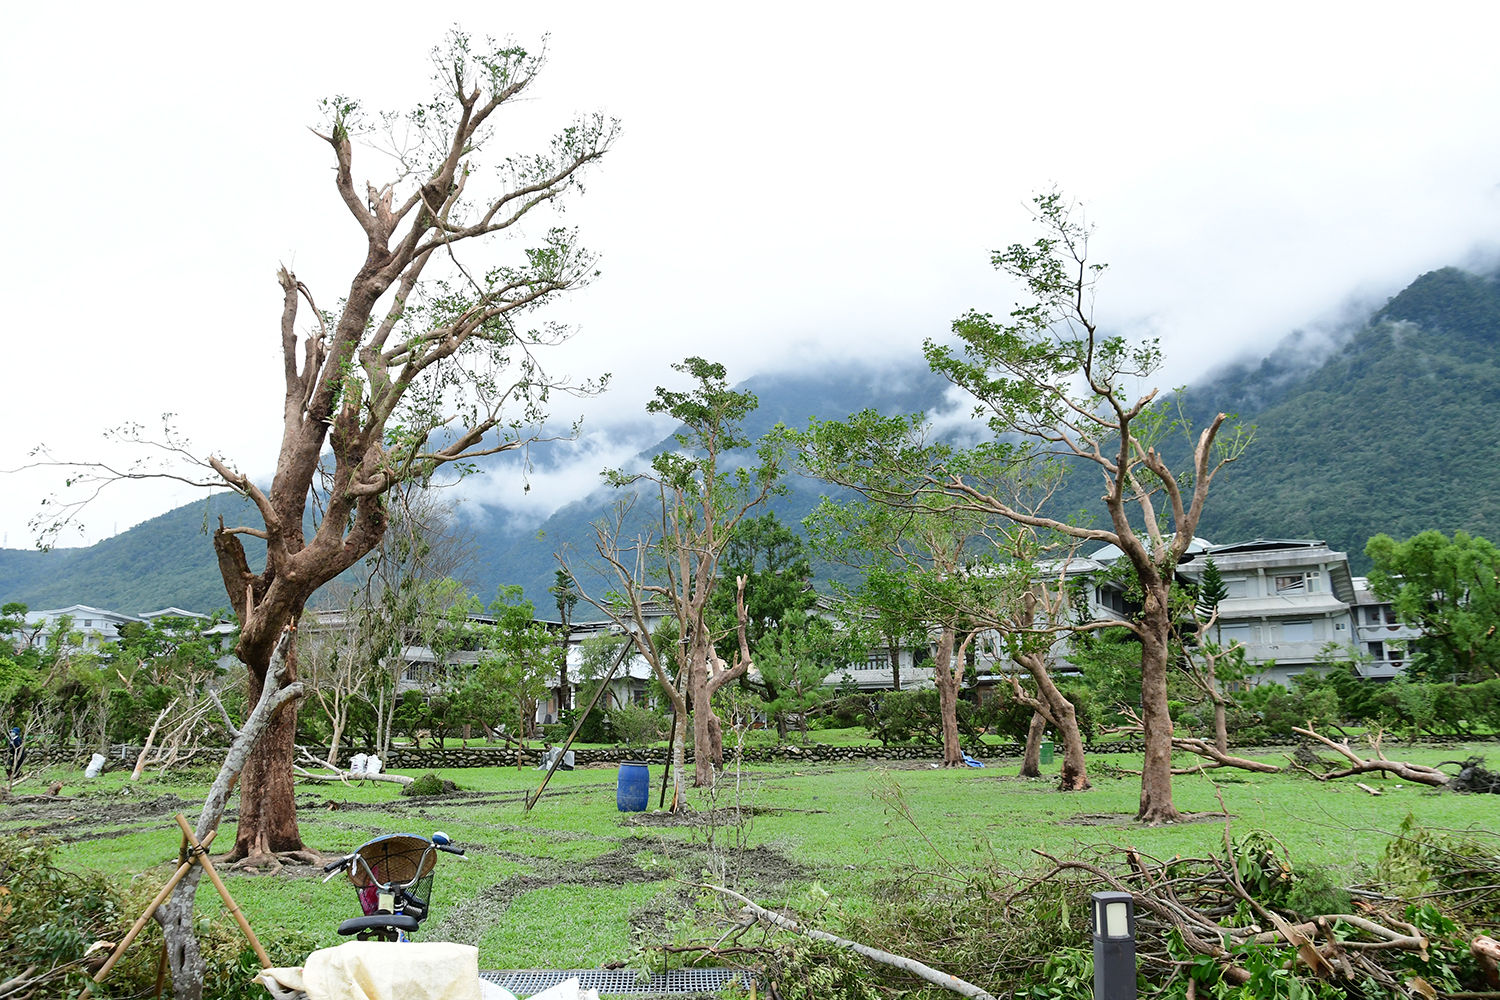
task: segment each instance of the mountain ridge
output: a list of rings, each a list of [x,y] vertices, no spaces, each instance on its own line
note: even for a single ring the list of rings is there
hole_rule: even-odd
[[[1428,528],[1500,537],[1500,442],[1481,433],[1500,398],[1500,277],[1445,268],[1423,274],[1368,317],[1327,343],[1293,332],[1262,358],[1229,363],[1185,390],[1178,402],[1196,427],[1223,409],[1256,426],[1256,439],[1244,456],[1216,479],[1199,533],[1218,542],[1265,537],[1316,537],[1348,552],[1357,573],[1365,569],[1364,542],[1378,531],[1402,538]],[[169,605],[208,611],[226,603],[206,529],[213,519],[253,516],[245,502],[232,494],[220,494],[168,512],[89,548],[37,552],[0,548],[0,601],[21,601],[35,608],[88,604],[136,613]],[[909,366],[850,363],[829,369],[753,376],[737,386],[757,393],[761,405],[744,428],[755,438],[777,423],[804,427],[809,418],[837,419],[869,406],[891,413],[939,410],[949,385],[914,357]],[[584,558],[592,553],[590,522],[607,512],[616,492],[600,485],[563,503],[536,527],[519,530],[500,513],[469,520],[480,557],[465,576],[477,595],[487,600],[500,584],[521,583],[542,616],[552,609],[551,587],[559,550]],[[783,521],[797,522],[823,493],[822,485],[791,476],[788,495],[772,505]],[[1055,509],[1072,510],[1097,499],[1081,484],[1059,497]],[[631,459],[640,463],[672,441],[667,436]]]

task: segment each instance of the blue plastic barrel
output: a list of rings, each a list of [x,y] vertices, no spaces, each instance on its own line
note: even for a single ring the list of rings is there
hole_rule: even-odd
[[[619,767],[617,790],[617,806],[619,811],[645,811],[648,802],[650,781],[649,768],[644,762],[622,762]]]

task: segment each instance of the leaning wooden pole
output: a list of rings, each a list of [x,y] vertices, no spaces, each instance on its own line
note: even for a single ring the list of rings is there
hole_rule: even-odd
[[[220,895],[228,912],[233,917],[255,952],[263,968],[271,968],[270,959],[256,936],[238,905],[232,897],[208,856],[205,844],[199,842],[183,813],[176,813],[175,820],[190,843],[190,851],[195,860],[203,867]]]
[[[613,677],[614,673],[632,650],[630,642],[626,641],[605,676],[585,710],[576,723],[563,746],[555,756],[544,777],[540,786],[525,802],[523,812],[528,813],[537,802],[551,778]]]
[[[113,951],[107,961],[92,977],[94,982],[101,982],[117,963],[151,917],[196,862],[185,837],[183,844],[185,860],[181,862],[175,872],[164,886],[148,905]],[[200,844],[205,850],[216,836],[217,830],[211,830]]]
[[[669,730],[668,749],[665,768],[664,768],[658,808],[661,809],[665,807],[665,795],[672,768],[672,744],[676,737],[679,714],[674,707],[671,725]]]

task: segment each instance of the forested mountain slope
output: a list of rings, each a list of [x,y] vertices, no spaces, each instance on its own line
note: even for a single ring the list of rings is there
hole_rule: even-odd
[[[1500,281],[1449,268],[1421,276],[1335,347],[1313,352],[1294,334],[1263,360],[1230,365],[1185,391],[1182,406],[1197,427],[1221,409],[1256,427],[1255,443],[1216,481],[1199,534],[1220,543],[1264,537],[1316,537],[1348,552],[1356,572],[1365,570],[1364,544],[1376,532],[1405,537],[1429,528],[1500,538],[1500,440],[1493,417],[1500,405]],[[81,603],[135,612],[171,605],[206,611],[226,604],[206,527],[223,511],[226,521],[243,522],[244,506],[233,496],[220,496],[177,509],[86,549],[39,552],[0,549],[0,601],[20,600],[35,608]],[[880,368],[858,365],[748,380],[762,403],[746,430],[757,436],[780,421],[801,428],[810,417],[837,418],[869,406],[891,413],[938,409],[947,385],[927,370],[915,353],[909,365]],[[556,552],[567,549],[581,566],[593,555],[591,522],[608,511],[615,492],[600,488],[561,507],[538,529],[518,530],[502,515],[475,524],[478,557],[466,576],[477,596],[489,601],[500,584],[521,583],[541,614],[551,614]],[[783,522],[794,523],[815,505],[823,489],[817,484],[793,478],[790,495],[773,504]],[[1100,507],[1092,478],[1057,499],[1054,512]],[[667,442],[641,453],[642,462]]]
[[[1217,408],[1236,410],[1257,428],[1252,448],[1216,484],[1199,534],[1221,543],[1261,537],[1316,537],[1348,552],[1357,573],[1369,566],[1362,553],[1368,537],[1381,532],[1400,538],[1431,528],[1500,537],[1500,438],[1493,426],[1500,400],[1500,285],[1495,278],[1446,269],[1424,275],[1393,299],[1327,361],[1301,376],[1272,387],[1262,408],[1243,405],[1258,389],[1255,379],[1220,378],[1188,393],[1188,408],[1198,423]],[[1280,371],[1274,360],[1263,367],[1270,376]]]

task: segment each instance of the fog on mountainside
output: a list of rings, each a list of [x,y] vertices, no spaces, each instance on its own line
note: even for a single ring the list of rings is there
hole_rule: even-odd
[[[1181,408],[1197,427],[1222,409],[1255,426],[1255,440],[1245,456],[1216,479],[1199,533],[1220,544],[1262,537],[1323,539],[1349,553],[1355,573],[1364,571],[1364,542],[1379,531],[1401,539],[1428,528],[1500,537],[1500,441],[1488,429],[1500,399],[1500,280],[1449,268],[1423,275],[1373,314],[1335,338],[1291,334],[1264,359],[1232,363],[1185,391]],[[35,609],[85,604],[133,613],[169,606],[207,611],[227,604],[205,526],[222,513],[227,523],[253,517],[239,498],[220,494],[172,511],[88,548],[40,552],[0,548],[0,602],[20,601]],[[513,460],[489,479],[461,485],[478,555],[465,581],[486,602],[501,584],[521,583],[541,616],[549,614],[557,551],[568,547],[576,564],[592,553],[590,522],[606,512],[614,496],[597,479],[602,467],[644,460],[671,441],[667,438],[633,450],[624,443],[651,427],[641,420],[627,430],[584,427],[585,441],[553,452],[535,451],[533,480],[574,485],[577,493],[566,502],[516,507],[522,479]],[[747,429],[755,437],[779,422],[801,427],[812,417],[837,418],[870,406],[888,413],[944,410],[946,427],[961,426],[966,417],[947,397],[948,384],[928,371],[914,350],[910,364],[874,367],[852,363],[834,370],[756,376],[744,383],[761,401]],[[791,494],[772,505],[783,522],[794,525],[817,501],[820,485],[793,478]],[[1097,506],[1096,486],[1081,481],[1054,502],[1056,513]]]

